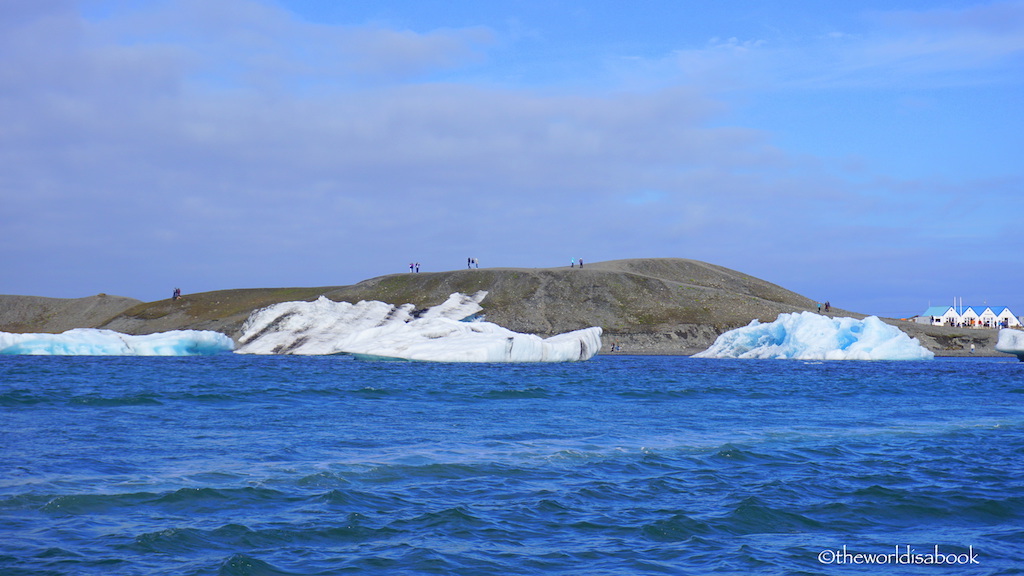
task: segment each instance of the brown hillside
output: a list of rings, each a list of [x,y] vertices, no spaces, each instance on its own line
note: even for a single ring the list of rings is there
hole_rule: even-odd
[[[618,338],[640,344],[640,340],[649,341],[646,347],[659,340],[692,340],[687,347],[706,347],[722,331],[749,323],[751,319],[774,320],[779,313],[810,309],[816,305],[813,301],[778,286],[729,269],[697,261],[678,259],[644,259],[595,263],[582,268],[512,269],[487,269],[383,276],[328,292],[327,297],[338,301],[380,300],[392,303],[412,302],[421,308],[439,304],[453,292],[471,293],[487,289],[488,295],[482,304],[488,320],[517,331],[548,335],[596,325],[605,329],[605,340]]]
[[[89,328],[97,326],[123,312],[142,303],[136,299],[100,294],[83,298],[69,299],[28,296],[0,295],[0,331],[16,333],[59,333],[76,328]]]

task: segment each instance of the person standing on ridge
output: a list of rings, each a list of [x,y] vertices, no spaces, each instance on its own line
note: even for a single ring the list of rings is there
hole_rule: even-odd
[[[575,258],[571,258],[571,260],[570,267],[573,268],[575,267]]]
[[[579,267],[582,268],[583,266],[583,260],[581,257],[578,261],[579,263]]]

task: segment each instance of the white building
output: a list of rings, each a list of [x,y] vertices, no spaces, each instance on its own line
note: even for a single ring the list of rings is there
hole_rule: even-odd
[[[996,325],[997,317],[990,307],[984,307],[984,309],[979,312],[979,320],[978,320],[982,327],[994,328]]]
[[[964,307],[944,306],[932,306],[913,319],[918,323],[940,326],[973,327],[983,328],[1016,327],[1022,326],[1022,317],[1015,316],[1008,307],[971,306]]]
[[[994,308],[993,311],[997,319],[997,325],[1007,327],[1016,326],[1020,326],[1020,320],[1012,313],[1008,307],[1000,307],[998,308]]]
[[[953,326],[961,318],[953,306],[931,306],[926,311],[915,318],[916,322],[924,324],[928,324],[940,326]]]

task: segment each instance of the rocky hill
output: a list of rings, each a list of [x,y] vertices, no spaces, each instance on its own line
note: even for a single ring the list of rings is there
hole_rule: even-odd
[[[49,333],[59,333],[70,329],[96,327],[127,310],[144,303],[136,299],[101,294],[93,296],[73,299],[50,298],[31,296],[18,296],[0,295],[0,331],[20,333],[34,332]]]
[[[441,303],[453,292],[473,293],[485,289],[489,296],[482,302],[486,319],[516,331],[546,335],[592,326],[603,327],[605,347],[618,342],[623,353],[690,354],[707,348],[721,332],[747,324],[753,319],[772,321],[781,313],[818,309],[816,302],[774,284],[723,267],[692,260],[666,258],[621,260],[589,264],[584,268],[496,268],[387,275],[348,286],[297,288],[228,290],[186,295],[181,299],[146,303],[104,295],[71,301],[0,295],[0,332],[57,332],[73,327],[101,327],[135,335],[178,329],[216,330],[235,337],[251,311],[279,302],[314,299],[322,295],[337,301],[378,300],[394,304],[412,303],[421,309]],[[947,355],[965,354],[973,342],[979,355],[991,352],[997,331],[955,330],[891,321],[937,353]],[[864,317],[846,310],[832,310],[833,315]]]
[[[705,349],[722,331],[749,323],[752,318],[773,321],[779,313],[816,308],[815,302],[778,286],[729,269],[697,261],[678,259],[642,259],[594,263],[582,268],[512,269],[487,269],[383,276],[326,293],[329,298],[353,302],[372,299],[394,303],[411,302],[422,308],[442,302],[451,292],[489,291],[483,303],[486,319],[516,331],[548,335],[591,326],[602,326],[606,345],[618,341],[624,351],[645,352],[672,351],[686,353]]]

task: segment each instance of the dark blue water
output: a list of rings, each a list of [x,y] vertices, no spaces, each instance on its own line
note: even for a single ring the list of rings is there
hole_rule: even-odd
[[[0,357],[0,574],[268,574],[891,574],[1020,574],[1024,565],[1024,363],[981,359],[922,362],[829,362],[704,360],[681,357],[598,357],[586,363],[550,365],[464,365],[358,361],[341,357],[259,357],[227,355],[195,358]],[[894,564],[909,545],[911,557],[947,560],[945,566]],[[855,563],[855,554],[893,554],[886,565]]]

